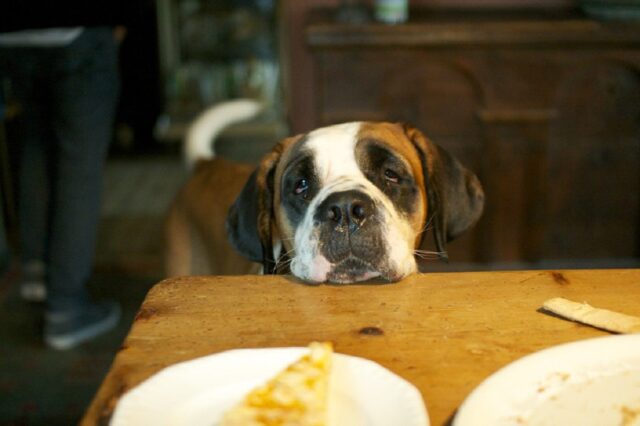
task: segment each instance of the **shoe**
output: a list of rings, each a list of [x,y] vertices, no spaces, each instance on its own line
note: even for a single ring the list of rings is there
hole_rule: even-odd
[[[46,267],[44,263],[40,261],[30,261],[23,264],[21,270],[20,294],[23,300],[30,302],[46,302],[47,292],[45,281],[46,277]]]
[[[120,305],[113,301],[105,301],[98,303],[89,305],[79,310],[71,312],[51,312],[45,313],[44,339],[46,344],[52,348],[59,350],[63,350],[70,349],[82,343],[92,339],[114,328],[117,324],[121,315]]]
[[[37,302],[35,303],[45,302],[47,296],[46,285],[42,282],[38,282],[32,281],[24,282],[24,281],[20,283],[20,295],[23,300],[30,302]]]

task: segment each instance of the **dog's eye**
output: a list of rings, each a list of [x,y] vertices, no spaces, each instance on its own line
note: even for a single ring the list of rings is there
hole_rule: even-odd
[[[393,171],[389,169],[386,169],[384,173],[385,177],[386,180],[392,183],[399,183],[400,179],[399,175]]]
[[[295,195],[303,195],[307,192],[308,188],[308,183],[307,179],[301,179],[295,183],[294,191]]]

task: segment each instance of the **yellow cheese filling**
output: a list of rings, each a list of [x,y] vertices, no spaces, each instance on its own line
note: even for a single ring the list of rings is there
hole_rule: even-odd
[[[329,374],[331,366],[332,344],[315,342],[309,345],[310,352],[291,364],[266,383],[254,389],[237,405],[232,408],[225,414],[220,426],[326,426],[326,411],[329,380]]]

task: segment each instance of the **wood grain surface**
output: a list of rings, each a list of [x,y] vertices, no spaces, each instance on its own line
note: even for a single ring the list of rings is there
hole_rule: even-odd
[[[113,408],[122,394],[163,368],[175,363],[235,348],[305,346],[312,340],[332,341],[337,352],[371,359],[416,385],[422,393],[432,424],[439,425],[449,422],[466,396],[483,380],[503,366],[525,355],[557,344],[606,335],[604,331],[539,312],[542,302],[553,297],[562,297],[631,315],[640,315],[640,270],[583,270],[462,273],[431,273],[412,276],[397,284],[335,286],[331,285],[309,286],[283,276],[184,277],[166,280],[156,285],[148,294],[120,351],[81,424],[90,425],[107,423]]]

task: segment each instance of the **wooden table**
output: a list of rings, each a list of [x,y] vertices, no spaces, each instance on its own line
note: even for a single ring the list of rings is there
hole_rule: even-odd
[[[399,283],[386,285],[308,286],[282,276],[185,277],[166,280],[156,285],[147,296],[120,351],[81,424],[86,425],[106,423],[118,399],[126,391],[165,367],[178,362],[234,348],[305,346],[312,340],[333,341],[337,352],[364,357],[375,361],[416,385],[424,397],[432,424],[441,425],[449,421],[466,396],[484,379],[504,365],[525,355],[556,344],[607,335],[604,331],[557,318],[538,311],[544,300],[558,296],[633,315],[640,315],[640,270],[580,270],[461,273],[430,273],[413,276]]]

